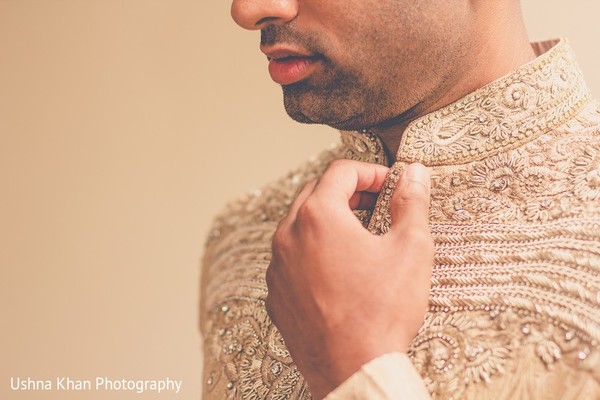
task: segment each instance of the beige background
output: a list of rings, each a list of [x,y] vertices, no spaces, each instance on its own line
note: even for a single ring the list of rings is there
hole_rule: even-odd
[[[163,394],[160,398],[198,399],[200,388],[201,351],[197,312],[200,256],[210,217],[230,198],[267,182],[337,138],[329,128],[302,126],[290,121],[282,110],[280,89],[268,79],[265,59],[258,51],[258,34],[240,31],[229,21],[227,0],[0,0],[0,265],[2,273],[0,280],[0,399],[149,399],[155,396],[126,393],[11,393],[9,377],[52,379],[58,375],[87,380],[99,376],[134,379],[174,378],[184,380],[181,395]],[[600,7],[587,0],[564,1],[524,0],[532,38],[569,36],[595,94],[600,94],[597,17]]]

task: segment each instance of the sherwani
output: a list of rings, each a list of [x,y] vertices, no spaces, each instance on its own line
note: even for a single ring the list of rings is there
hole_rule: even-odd
[[[378,137],[368,132],[342,132],[341,143],[275,182],[228,205],[216,219],[209,236],[203,262],[201,325],[204,341],[204,399],[310,399],[310,390],[293,362],[278,331],[270,321],[263,303],[267,293],[264,274],[271,257],[271,237],[302,184],[319,177],[329,162],[340,157],[392,166],[374,209],[355,212],[372,234],[385,234],[390,226],[390,198],[402,169],[412,161],[429,166],[432,175],[430,227],[436,245],[430,304],[423,325],[406,354],[389,354],[370,361],[327,397],[331,399],[600,399],[600,106],[590,95],[568,42],[532,44],[539,55],[533,62],[443,108],[413,121],[403,134],[395,162],[391,164]],[[390,314],[403,311],[389,309]]]

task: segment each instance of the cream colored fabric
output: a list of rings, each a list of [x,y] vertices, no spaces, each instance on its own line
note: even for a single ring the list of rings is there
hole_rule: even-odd
[[[429,399],[430,397],[420,377],[412,365],[407,355],[399,353],[390,353],[377,358],[362,366],[362,368],[326,397],[325,400],[360,400],[364,399],[375,400],[412,400]]]
[[[562,41],[528,65],[444,108],[412,122],[404,134],[395,163],[374,210],[358,211],[357,215],[373,234],[385,234],[390,224],[389,200],[397,177],[406,164],[417,160],[432,168],[430,227],[436,244],[430,303],[423,327],[409,348],[408,356],[433,399],[600,399],[600,106],[591,98],[568,43]],[[310,399],[310,392],[264,308],[266,290],[264,275],[270,259],[270,237],[302,184],[318,177],[332,159],[347,158],[389,165],[378,138],[369,133],[342,132],[342,144],[264,188],[232,203],[216,218],[204,255],[201,318],[205,352],[204,399]],[[396,380],[378,379],[377,390],[393,390]],[[349,379],[364,380],[363,369]],[[385,372],[405,376],[406,369]],[[367,390],[362,398],[374,396]]]

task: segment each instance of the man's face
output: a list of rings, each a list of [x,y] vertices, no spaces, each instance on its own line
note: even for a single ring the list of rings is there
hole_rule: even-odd
[[[247,29],[261,29],[261,50],[270,57],[269,70],[273,79],[283,86],[285,109],[291,117],[300,122],[326,124],[340,129],[358,130],[386,124],[395,119],[404,117],[416,109],[438,90],[449,85],[459,69],[469,37],[470,1],[459,0],[233,0],[232,15],[238,24]]]

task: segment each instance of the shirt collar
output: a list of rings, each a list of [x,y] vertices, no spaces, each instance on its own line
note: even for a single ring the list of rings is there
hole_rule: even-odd
[[[397,161],[422,163],[429,166],[461,164],[486,158],[501,151],[518,147],[560,126],[573,117],[590,98],[590,94],[572,50],[567,40],[533,43],[532,47],[538,55],[536,59],[511,73],[434,112],[412,121],[404,132],[396,157]],[[381,142],[375,135],[368,132],[344,132],[342,136],[346,157],[362,161],[388,164]]]

